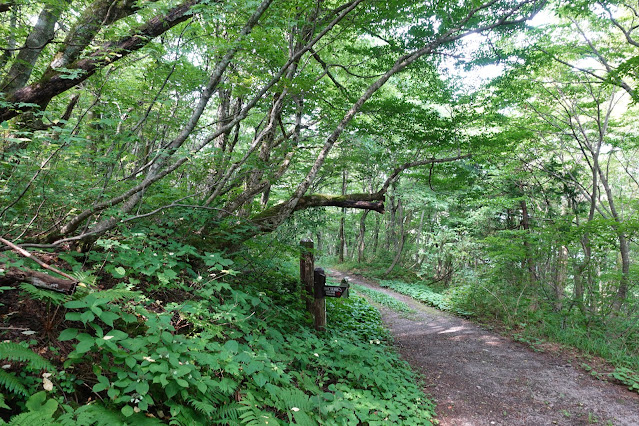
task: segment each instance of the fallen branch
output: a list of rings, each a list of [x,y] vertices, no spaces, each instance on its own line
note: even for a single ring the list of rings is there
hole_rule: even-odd
[[[13,243],[1,237],[0,242],[4,244],[22,256],[35,262],[42,267],[68,279],[64,280],[52,277],[46,274],[24,268],[25,269],[10,268],[6,271],[4,276],[22,282],[28,282],[37,287],[40,287],[69,294],[73,293],[77,284],[77,280],[73,277],[45,263],[24,249]]]
[[[47,274],[40,272],[31,270],[27,268],[21,268],[11,267],[7,270],[5,270],[4,275],[0,278],[0,282],[6,283],[6,281],[21,282],[29,283],[36,287],[42,288],[53,291],[68,294],[72,294],[75,290],[77,284],[77,280],[67,280],[53,277]],[[0,264],[1,269],[4,265]]]

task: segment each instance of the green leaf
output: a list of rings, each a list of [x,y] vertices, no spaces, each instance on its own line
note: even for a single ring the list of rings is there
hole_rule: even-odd
[[[88,352],[92,349],[95,343],[96,342],[92,339],[86,339],[88,340],[83,340],[78,343],[75,348],[75,351],[81,354]]]
[[[115,326],[114,325],[114,321],[120,317],[115,313],[107,311],[103,311],[99,316],[102,321],[111,327]]]
[[[229,340],[224,344],[224,348],[228,351],[234,354],[238,352],[239,346],[238,342],[234,340]]]
[[[126,417],[129,417],[134,414],[134,408],[129,405],[125,405],[121,410],[122,414]]]
[[[75,338],[77,335],[79,331],[77,329],[73,328],[69,328],[62,331],[59,336],[58,340],[63,341],[67,341]]]
[[[258,387],[263,387],[268,381],[267,377],[264,374],[260,373],[259,373],[255,375],[254,374],[253,379]]]
[[[112,274],[114,278],[121,278],[125,276],[126,274],[126,270],[122,267],[115,267]]]
[[[148,382],[144,381],[140,381],[136,386],[135,388],[136,392],[140,394],[140,395],[144,395],[148,393],[149,389],[149,385]]]
[[[58,402],[52,399],[47,399],[47,395],[45,391],[41,391],[31,396],[25,405],[30,411],[37,412],[41,413],[48,417],[53,416],[58,407]]]
[[[64,306],[68,309],[75,309],[84,308],[88,307],[88,304],[83,300],[73,300],[64,304]]]

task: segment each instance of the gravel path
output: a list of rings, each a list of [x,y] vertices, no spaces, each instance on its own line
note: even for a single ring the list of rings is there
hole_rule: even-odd
[[[426,384],[425,390],[437,403],[438,418],[441,426],[520,425],[533,426],[556,425],[590,425],[639,426],[639,394],[628,391],[625,387],[598,380],[572,366],[571,361],[552,354],[534,352],[525,346],[492,332],[485,330],[471,322],[431,308],[408,297],[380,287],[368,280],[350,275],[351,281],[385,293],[409,305],[417,313],[406,315],[381,307],[383,319],[394,337],[398,351],[414,370],[421,373]],[[334,277],[340,279],[345,275],[338,272],[329,272]]]

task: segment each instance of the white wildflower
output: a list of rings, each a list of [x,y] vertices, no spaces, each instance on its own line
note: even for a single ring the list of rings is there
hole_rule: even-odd
[[[291,410],[292,411],[296,412],[300,410],[298,407],[292,407]]]

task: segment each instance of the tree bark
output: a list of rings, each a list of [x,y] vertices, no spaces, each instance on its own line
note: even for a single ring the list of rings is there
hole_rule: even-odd
[[[362,263],[365,259],[364,253],[365,251],[365,242],[366,222],[367,215],[371,211],[367,210],[362,213],[360,220],[359,234],[357,246],[358,248],[358,257],[357,259],[358,263]]]
[[[37,287],[57,292],[68,294],[72,294],[75,290],[77,283],[76,281],[56,278],[44,273],[31,270],[27,268],[19,268],[12,267],[5,271],[4,276],[0,276],[0,283],[5,284],[13,284],[17,282],[22,282],[31,284]]]
[[[28,81],[30,77],[34,66],[42,51],[53,39],[55,31],[55,26],[64,8],[69,2],[65,0],[61,5],[47,5],[41,12],[35,25],[25,41],[25,45],[20,51],[5,78],[0,86],[0,91],[6,93],[10,93],[24,86]]]
[[[79,74],[74,78],[69,78],[69,74],[51,70],[43,75],[39,81],[24,87],[20,87],[10,93],[8,90],[4,100],[9,103],[32,105],[6,107],[0,108],[0,122],[5,121],[33,108],[33,104],[45,107],[56,96],[81,83],[94,74],[98,69],[115,62],[148,44],[151,40],[192,17],[191,9],[199,0],[189,0],[164,14],[154,17],[134,33],[115,42],[107,42],[99,49],[86,58],[77,61],[68,68],[75,71]]]
[[[379,213],[384,213],[384,195],[377,193],[372,194],[364,193],[358,193],[356,194],[348,194],[343,196],[339,196],[316,194],[301,197],[295,208],[295,211],[304,210],[310,208],[334,206],[335,207],[354,208],[375,211]],[[251,221],[263,232],[269,232],[275,229],[270,226],[285,210],[286,202],[284,202],[267,209],[252,218]]]
[[[393,260],[393,261],[389,267],[385,272],[384,275],[389,275],[398,263],[401,258],[404,246],[405,241],[404,228],[404,222],[402,217],[403,213],[403,206],[400,199],[397,205],[397,212],[400,219],[399,224],[400,222],[400,228],[399,232],[400,236],[397,250],[396,255]]]
[[[338,249],[339,257],[339,262],[342,263],[344,262],[346,246],[345,235],[345,226],[346,208],[342,207],[340,220],[339,235],[339,251]],[[344,196],[346,195],[347,178],[347,172],[345,169],[342,174],[342,186],[341,195]]]
[[[525,263],[529,272],[530,279],[531,283],[538,282],[538,277],[533,256],[532,248],[528,240],[530,232],[530,224],[528,210],[526,201],[522,200],[520,203],[522,213],[521,228],[525,231],[524,235]]]

